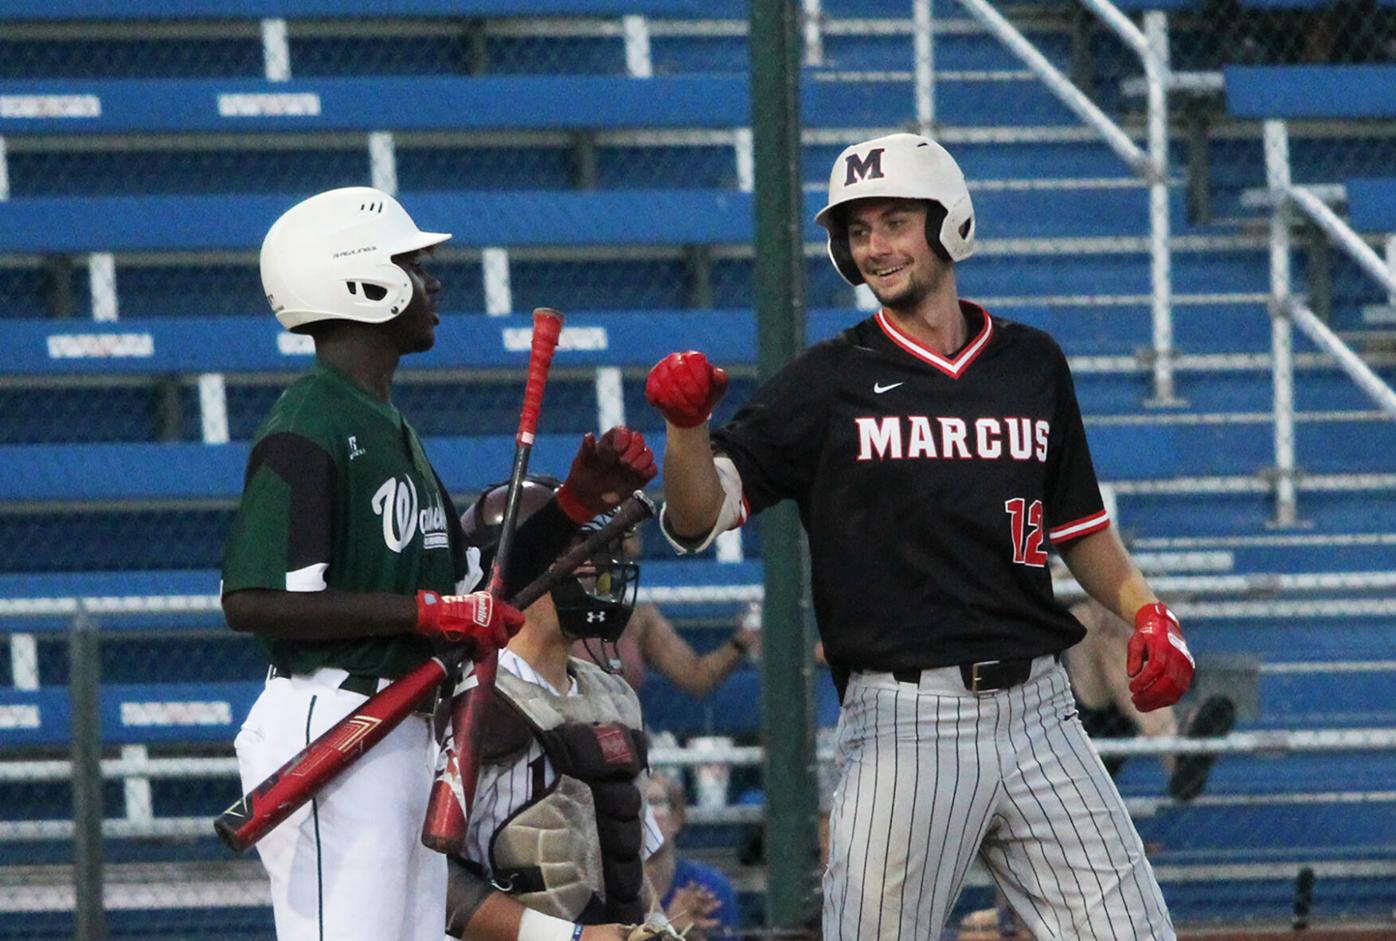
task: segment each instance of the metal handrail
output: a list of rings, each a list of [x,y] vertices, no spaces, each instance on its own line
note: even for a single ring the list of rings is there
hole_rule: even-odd
[[[1107,145],[1149,186],[1149,217],[1150,227],[1153,405],[1179,405],[1174,389],[1171,258],[1170,240],[1171,225],[1168,194],[1168,90],[1172,81],[1165,15],[1160,12],[1146,12],[1142,31],[1109,0],[1082,0],[1141,60],[1146,82],[1148,152],[1141,150],[1126,133],[986,0],[960,0],[961,4],[1030,69],[1063,104],[1101,135]]]
[[[1262,124],[1267,187],[1272,205],[1270,220],[1270,311],[1272,320],[1273,398],[1275,421],[1275,523],[1286,527],[1298,523],[1298,475],[1295,448],[1294,366],[1293,329],[1295,325],[1334,358],[1355,383],[1385,411],[1396,418],[1396,393],[1300,301],[1294,297],[1291,284],[1292,210],[1299,210],[1390,292],[1396,293],[1396,277],[1369,246],[1310,189],[1292,184],[1288,130],[1285,120],[1271,119]]]

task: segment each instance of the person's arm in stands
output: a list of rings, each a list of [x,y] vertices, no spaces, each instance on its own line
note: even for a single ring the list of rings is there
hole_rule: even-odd
[[[644,617],[646,621],[642,642],[642,652],[649,667],[659,672],[690,696],[699,697],[706,696],[731,675],[734,670],[751,654],[760,637],[759,632],[740,626],[726,642],[701,656],[681,637],[667,618],[654,605],[644,605],[636,610],[635,617]]]

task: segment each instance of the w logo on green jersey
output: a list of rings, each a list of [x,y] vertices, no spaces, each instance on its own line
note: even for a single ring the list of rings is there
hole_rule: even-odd
[[[395,553],[401,553],[411,542],[417,531],[418,517],[418,496],[416,488],[410,477],[405,477],[400,481],[396,478],[388,478],[374,494],[371,505],[375,514],[381,517],[383,537],[388,548]]]
[[[372,510],[381,518],[384,542],[393,553],[401,553],[412,541],[419,531],[423,537],[423,549],[449,549],[449,536],[444,509],[435,491],[429,492],[427,505],[421,506],[415,484],[409,475],[401,478],[389,478],[376,491],[371,502]]]

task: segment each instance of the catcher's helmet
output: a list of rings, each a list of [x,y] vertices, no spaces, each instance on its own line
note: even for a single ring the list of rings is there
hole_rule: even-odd
[[[931,139],[908,133],[897,133],[846,147],[835,162],[829,179],[829,202],[814,218],[828,232],[828,254],[839,273],[853,286],[865,282],[852,259],[842,205],[865,198],[902,198],[928,201],[926,241],[946,260],[958,263],[973,253],[975,230],[973,207],[962,171],[948,151]]]
[[[407,272],[391,261],[392,256],[425,248],[448,240],[451,234],[420,231],[401,204],[387,193],[368,187],[348,187],[326,191],[302,201],[283,213],[267,232],[261,248],[260,269],[265,294],[279,322],[288,330],[321,320],[341,319],[373,324],[387,322],[404,311],[412,298],[412,284]]]
[[[577,570],[574,578],[566,579],[552,589],[551,595],[563,633],[573,639],[595,638],[612,643],[618,640],[632,613],[638,588],[639,566],[625,559],[622,539],[618,538],[598,551],[589,562]],[[467,545],[476,546],[486,555],[498,544],[508,496],[508,486],[506,482],[489,486],[462,515],[462,524]],[[555,478],[530,474],[525,480],[520,495],[516,525],[520,525],[545,505],[562,483]],[[583,527],[583,535],[606,521],[604,515]]]

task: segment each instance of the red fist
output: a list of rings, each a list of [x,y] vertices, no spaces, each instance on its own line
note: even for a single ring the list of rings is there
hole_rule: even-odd
[[[524,623],[524,616],[519,610],[483,591],[465,595],[442,595],[424,589],[416,594],[417,618],[415,632],[453,644],[467,644],[471,658],[478,661],[506,645],[511,637],[517,633]]]
[[[579,524],[613,508],[632,492],[641,489],[658,474],[654,456],[641,434],[623,426],[616,426],[604,433],[598,442],[592,433],[586,434],[572,464],[567,478],[558,490],[556,496],[558,505],[569,518]]]
[[[1192,682],[1195,664],[1184,639],[1176,616],[1161,602],[1143,606],[1135,615],[1135,630],[1129,641],[1127,666],[1133,703],[1143,713],[1174,704],[1186,693]]]
[[[682,353],[672,353],[651,369],[646,384],[646,399],[672,424],[681,428],[695,427],[705,422],[711,414],[713,408],[727,390],[728,378],[725,370],[712,366],[702,352],[690,350]]]

